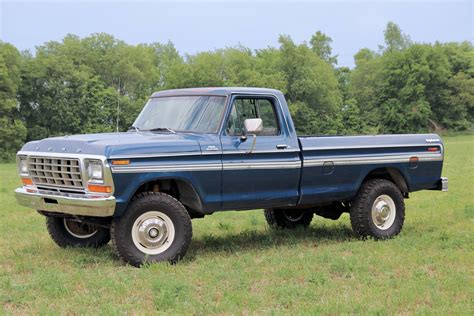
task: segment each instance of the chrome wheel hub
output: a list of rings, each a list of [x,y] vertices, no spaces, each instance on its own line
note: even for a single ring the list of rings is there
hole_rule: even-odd
[[[153,228],[149,230],[149,236],[152,238],[156,238],[158,236],[159,232],[156,228]]]
[[[175,235],[174,225],[169,217],[163,213],[155,211],[151,211],[143,214],[136,219],[132,228],[132,240],[137,248],[144,253],[152,255],[161,253],[168,249],[174,239]]]
[[[140,223],[138,228],[138,232],[139,242],[143,245],[147,247],[156,247],[162,245],[166,240],[168,233],[165,222],[158,218],[150,218]]]
[[[396,213],[396,209],[395,204],[393,200],[390,196],[386,195],[380,195],[374,202],[372,208],[372,220],[376,227],[382,230],[385,230],[389,228],[393,225],[395,219]]]

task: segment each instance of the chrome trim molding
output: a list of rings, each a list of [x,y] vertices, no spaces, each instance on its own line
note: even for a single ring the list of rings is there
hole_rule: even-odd
[[[15,197],[18,203],[23,206],[34,209],[44,211],[75,215],[105,217],[111,216],[114,214],[116,203],[115,197],[96,194],[68,194],[27,188],[23,187],[15,190]],[[45,199],[50,199],[52,203],[47,203]]]
[[[108,159],[129,159],[152,158],[170,157],[181,156],[191,156],[210,155],[223,155],[244,154],[248,154],[248,150],[243,150],[223,151],[220,149],[215,150],[199,152],[198,151],[194,152],[173,152],[165,153],[145,154],[141,154],[135,155],[131,154],[125,155],[113,155]],[[284,153],[299,152],[299,149],[291,149],[290,148],[283,150],[253,150],[252,154],[277,153]]]
[[[84,159],[86,158],[100,160],[105,159],[105,156],[101,155],[94,155],[75,153],[60,153],[29,151],[18,151],[17,156],[41,155],[44,156],[62,158],[75,158]]]
[[[200,156],[202,152],[198,151],[193,151],[195,152],[169,152],[165,153],[143,154],[138,154],[116,155],[110,156],[109,160],[110,159],[127,159],[154,158],[166,157],[187,156]],[[212,153],[215,154],[217,153]]]
[[[346,157],[329,157],[313,159],[305,159],[302,167],[307,167],[322,166],[324,163],[329,161],[334,163],[334,165],[350,165],[369,164],[392,163],[408,163],[411,157],[418,157],[419,162],[436,161],[442,161],[443,159],[442,154],[423,154],[412,153],[405,155],[397,155],[375,156]]]
[[[262,161],[254,160],[217,163],[185,164],[150,165],[112,166],[112,172],[117,173],[163,172],[199,171],[240,170],[281,169],[292,169],[304,167],[312,167],[323,166],[324,163],[330,161],[337,165],[350,165],[371,164],[394,163],[409,163],[410,158],[416,156],[420,162],[435,161],[442,161],[443,158],[441,153],[433,154],[428,154],[410,153],[405,155],[390,155],[368,156],[346,157],[329,157],[309,159],[305,159],[303,164],[298,160],[291,161],[275,160]]]
[[[207,171],[222,170],[222,163],[209,163],[207,164],[201,164],[163,165],[153,166],[149,165],[139,166],[112,166],[112,173],[130,173],[153,172],[161,172],[184,171]]]
[[[129,173],[152,172],[161,172],[184,171],[209,171],[232,170],[264,169],[292,169],[301,167],[301,162],[299,161],[261,161],[263,162],[253,161],[244,162],[240,161],[232,162],[227,162],[223,164],[219,163],[195,164],[183,164],[165,165],[153,166],[149,165],[137,166],[112,166],[112,172],[117,173]]]
[[[178,152],[156,153],[148,154],[141,154],[113,155],[108,159],[123,159],[158,158],[163,157],[186,156],[213,155],[223,155],[244,154],[248,154],[248,150],[241,150],[223,151],[220,149],[210,151]],[[303,154],[307,151],[329,150],[346,149],[359,149],[382,148],[390,148],[413,147],[431,147],[425,143],[423,144],[414,144],[404,145],[400,144],[390,145],[382,145],[353,146],[347,147],[342,146],[322,147],[305,147],[303,150]],[[300,152],[300,149],[295,149],[288,147],[287,149],[263,150],[255,150],[251,153],[257,154],[272,153],[287,153]],[[442,153],[444,151],[441,143],[440,143],[441,151]]]
[[[287,153],[300,152],[300,150],[298,149],[290,149],[288,146],[288,149],[284,149],[266,150],[256,150],[252,151],[252,154],[274,153]],[[221,152],[225,155],[238,154],[245,154],[249,155],[248,152],[248,150],[235,150],[233,151],[225,151]]]
[[[289,161],[287,162],[279,161],[277,162],[254,162],[242,163],[238,162],[234,163],[225,163],[223,167],[224,170],[237,170],[260,169],[290,169],[301,168],[301,161]]]
[[[332,150],[345,149],[349,150],[354,149],[362,149],[381,148],[379,149],[388,148],[392,148],[415,147],[432,147],[436,145],[437,145],[441,146],[441,150],[443,149],[441,143],[437,143],[433,144],[421,143],[423,144],[401,144],[379,145],[371,145],[349,146],[330,146],[322,147],[324,146],[318,147],[304,147],[302,152],[306,151],[321,150]],[[386,136],[388,135],[383,135]]]

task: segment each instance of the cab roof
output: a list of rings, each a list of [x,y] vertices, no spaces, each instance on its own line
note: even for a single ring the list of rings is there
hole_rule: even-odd
[[[268,94],[282,94],[279,90],[264,88],[235,87],[206,87],[204,88],[191,88],[181,89],[165,90],[156,92],[152,94],[151,98],[158,97],[168,96],[191,95],[216,95],[227,96],[233,94],[243,93]]]

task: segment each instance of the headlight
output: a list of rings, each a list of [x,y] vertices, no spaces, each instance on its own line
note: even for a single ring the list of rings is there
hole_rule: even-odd
[[[18,160],[18,170],[21,176],[22,175],[27,175],[28,173],[28,169],[27,158],[25,157],[19,157]]]
[[[94,160],[90,160],[88,163],[88,178],[92,180],[103,180],[103,169],[102,162],[100,161]]]

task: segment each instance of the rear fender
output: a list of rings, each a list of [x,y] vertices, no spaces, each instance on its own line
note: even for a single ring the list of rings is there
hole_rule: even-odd
[[[358,188],[360,188],[364,182],[370,179],[379,178],[385,179],[394,182],[400,190],[404,195],[408,196],[408,192],[410,192],[407,177],[402,170],[396,167],[380,167],[371,169],[358,183]]]

